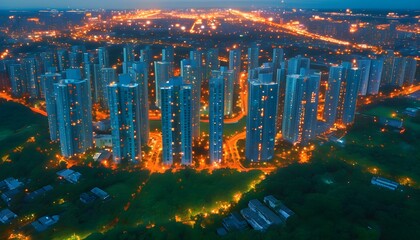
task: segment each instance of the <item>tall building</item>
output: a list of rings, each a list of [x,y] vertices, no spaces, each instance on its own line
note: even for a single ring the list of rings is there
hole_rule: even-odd
[[[40,98],[41,95],[40,90],[40,82],[38,79],[38,77],[35,58],[26,58],[24,59],[23,59],[21,64],[23,77],[26,87],[26,92],[30,94],[29,95],[31,99],[36,99]]]
[[[91,58],[91,55],[88,53],[84,53],[83,56],[83,79],[86,79],[88,82],[88,86],[90,90],[90,92],[89,90],[91,102],[92,101],[92,97],[94,94],[93,90],[94,88],[93,84],[94,82],[93,66]]]
[[[305,113],[304,111],[303,127],[302,142],[305,143],[315,138],[317,134],[317,120],[319,92],[321,77],[320,72],[315,74],[311,74],[306,82],[304,98],[304,107]]]
[[[394,51],[388,50],[386,53],[385,57],[384,55],[383,71],[381,77],[381,86],[386,85],[391,85],[392,83],[392,75],[394,63]]]
[[[284,53],[283,49],[279,47],[280,48],[275,48],[273,49],[272,62],[272,66],[275,70],[278,69],[282,68],[282,64],[284,61]]]
[[[127,83],[112,83],[108,86],[109,104],[111,124],[113,156],[114,162],[119,163],[125,161],[137,163],[141,160],[141,123],[144,119],[141,119],[140,88],[138,83]]]
[[[200,137],[200,113],[201,91],[201,64],[198,60],[184,59],[181,62],[181,75],[184,84],[190,84],[192,91],[192,101],[191,105],[192,107],[191,111],[192,117],[192,136],[194,140],[198,140]]]
[[[123,49],[123,61],[122,66],[123,74],[127,74],[133,63],[135,58],[134,50],[134,46],[130,44],[127,44]]]
[[[358,60],[357,62],[357,66],[360,70],[361,78],[359,85],[359,87],[358,94],[364,96],[367,94],[367,90],[369,81],[371,60],[367,60],[369,59],[365,60]]]
[[[409,57],[405,58],[405,71],[404,80],[404,84],[411,85],[414,83],[415,76],[416,74],[417,62],[414,58],[410,58]]]
[[[85,50],[82,46],[76,45],[74,46],[72,46],[71,50],[69,53],[69,67],[72,68],[79,68],[82,64],[83,58],[83,54]]]
[[[174,54],[175,56],[174,48],[171,46],[166,46],[166,47],[162,49],[162,62],[168,62],[172,64],[174,63]]]
[[[282,130],[282,122],[284,110],[285,97],[286,87],[286,69],[284,68],[278,68],[275,75],[276,77],[276,84],[277,82],[279,88],[278,93],[278,99],[277,114],[276,129],[277,133],[281,132]]]
[[[254,45],[249,48],[248,49],[247,61],[248,65],[248,74],[250,70],[254,69],[259,67],[259,47],[256,45]]]
[[[235,74],[233,70],[228,70],[228,68],[226,67],[220,67],[220,70],[213,70],[212,73],[212,78],[217,78],[220,76],[224,77],[223,78],[224,88],[224,115],[227,116],[231,116],[233,112],[233,102],[234,88]]]
[[[144,62],[148,65],[148,69],[149,68],[152,62],[152,51],[150,47],[151,46],[148,46],[144,47],[144,48],[140,50],[140,62]]]
[[[43,73],[50,72],[50,68],[55,67],[56,67],[54,61],[54,56],[53,52],[43,52],[40,54],[41,60],[41,61],[43,64]]]
[[[287,74],[299,74],[304,75],[309,74],[310,66],[310,60],[309,58],[305,58],[299,55],[295,57],[288,60],[287,69]]]
[[[69,58],[68,51],[64,49],[61,49],[57,50],[58,68],[59,72],[61,72],[68,68],[69,66]]]
[[[206,74],[205,79],[210,79],[211,77],[212,71],[217,70],[220,68],[219,53],[219,49],[217,48],[210,48],[206,53],[206,62],[205,60],[206,66]]]
[[[367,90],[367,94],[371,95],[375,95],[379,93],[379,89],[381,84],[381,80],[383,67],[384,62],[383,59],[373,59],[375,60],[371,60],[371,64],[369,78],[368,86]]]
[[[93,145],[92,124],[92,116],[91,107],[89,103],[87,81],[85,80],[75,80],[67,79],[55,84],[54,83],[57,105],[57,117],[61,150],[62,156],[69,157],[79,153],[83,153]]]
[[[108,109],[109,104],[108,103],[108,93],[107,86],[112,83],[117,81],[117,77],[116,70],[112,68],[102,68],[100,71],[100,75],[98,87],[97,92],[98,90],[99,102],[100,106],[105,109]]]
[[[348,125],[353,123],[356,109],[357,99],[358,88],[360,80],[361,75],[360,74],[360,70],[356,68],[350,68],[352,69],[345,68],[344,79],[341,84],[340,97],[338,105],[337,118],[337,122],[341,124]]]
[[[82,77],[82,73],[80,69],[81,68],[68,68],[70,69],[66,69],[63,73],[66,79],[71,79],[80,80],[84,79]]]
[[[249,105],[248,110],[246,132],[246,158],[252,162],[268,161],[272,159],[274,154],[274,146],[276,131],[276,116],[278,92],[278,84],[270,81],[268,82],[264,82],[257,79],[250,79],[248,83],[249,88],[248,105]]]
[[[7,65],[5,60],[0,60],[0,91],[5,91],[10,92],[10,82],[7,71],[8,65]]]
[[[224,79],[222,75],[215,78],[211,78],[209,82],[209,95],[210,93],[209,102],[209,122],[210,126],[209,139],[209,155],[211,163],[221,163],[223,156],[223,130],[224,108]]]
[[[161,86],[167,82],[168,82],[172,75],[172,71],[171,62],[164,62],[156,61],[154,62],[155,72],[155,90],[156,100],[155,104],[159,109],[161,105],[160,102],[160,90]]]
[[[135,59],[134,46],[131,44],[126,44],[123,49],[123,61],[126,62],[133,62]]]
[[[337,109],[340,97],[340,90],[342,83],[344,75],[344,70],[342,66],[334,66],[330,68],[328,82],[325,97],[325,101],[323,117],[329,127],[333,126],[336,120],[337,114]]]
[[[9,67],[9,78],[11,83],[12,95],[12,96],[17,97],[22,97],[25,92],[26,94],[26,87],[24,79],[24,75],[22,71],[22,65],[20,64],[11,64]]]
[[[406,67],[405,68],[406,60],[404,57],[397,57],[395,58],[394,59],[394,64],[392,70],[392,76],[391,85],[398,86],[402,86],[404,82],[405,71]]]
[[[44,92],[46,107],[48,121],[50,137],[51,141],[55,141],[59,140],[59,134],[57,116],[57,103],[55,91],[54,84],[58,83],[61,79],[61,74],[55,73],[45,73],[47,74],[41,76],[43,84],[44,84],[43,88]]]
[[[234,84],[236,85],[239,85],[240,74],[241,70],[241,50],[239,49],[231,49],[229,53],[229,70],[233,70],[235,74],[235,80]]]
[[[288,75],[287,78],[284,111],[282,129],[282,134],[284,139],[292,144],[301,143],[305,143],[316,136],[316,122],[318,102],[318,98],[320,79],[320,74],[314,74],[312,75]]]
[[[99,67],[102,68],[108,68],[110,67],[109,58],[108,50],[104,47],[100,47],[97,49],[98,59]]]
[[[143,145],[147,145],[149,138],[149,112],[148,89],[148,70],[146,62],[134,62],[129,72],[133,82],[139,84],[139,92],[140,115],[141,123],[140,121],[141,129],[141,141]]]
[[[161,106],[162,138],[162,160],[165,165],[171,165],[175,162],[180,162],[184,165],[191,165],[192,161],[192,123],[191,108],[192,90],[190,85],[183,84],[183,80],[182,77],[174,77],[176,78],[171,78],[169,82],[162,85],[160,89]]]

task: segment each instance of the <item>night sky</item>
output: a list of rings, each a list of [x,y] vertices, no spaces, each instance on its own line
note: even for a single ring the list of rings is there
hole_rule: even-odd
[[[149,8],[153,7],[166,8],[211,7],[247,7],[252,6],[256,7],[279,6],[281,0],[181,0],[177,1],[173,0],[28,0],[0,0],[0,9],[51,8],[95,8],[118,9],[141,8]],[[377,8],[384,9],[415,9],[420,10],[420,0],[285,0],[286,7],[309,8],[356,8],[373,9]]]

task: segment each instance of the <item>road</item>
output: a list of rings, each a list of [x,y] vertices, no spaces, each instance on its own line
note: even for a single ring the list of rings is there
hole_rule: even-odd
[[[287,33],[300,36],[304,36],[304,37],[318,40],[335,44],[340,45],[346,46],[358,49],[371,49],[376,51],[380,49],[380,48],[376,46],[372,46],[364,44],[353,43],[322,35],[309,32],[306,30],[302,29],[297,26],[289,24],[281,24],[270,21],[262,17],[260,17],[255,14],[248,12],[244,12],[237,10],[230,10],[231,13],[237,16],[251,21],[261,23],[273,27],[280,29]]]
[[[26,106],[32,110],[34,112],[40,114],[44,116],[47,116],[47,112],[43,110],[27,104],[21,99],[12,98],[11,95],[7,94],[8,93],[1,92],[0,94],[0,98],[5,99],[8,101],[12,101],[18,103],[19,103]]]

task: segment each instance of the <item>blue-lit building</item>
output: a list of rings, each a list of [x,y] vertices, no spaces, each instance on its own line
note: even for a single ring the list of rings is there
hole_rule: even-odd
[[[26,87],[26,91],[31,99],[36,99],[40,98],[41,95],[40,90],[40,82],[38,78],[36,63],[36,62],[35,58],[26,58],[22,60],[21,65],[23,77]]]
[[[201,93],[202,71],[200,58],[196,59],[183,59],[181,62],[181,75],[184,84],[190,84],[192,89],[192,107],[191,111],[192,117],[192,135],[194,140],[198,140],[200,136],[200,111]],[[202,55],[198,53],[199,57]],[[191,57],[195,55],[191,54]],[[190,51],[192,53],[195,51]]]
[[[248,49],[247,59],[248,67],[248,74],[250,70],[254,69],[259,67],[259,47],[256,45],[254,45],[249,48]]]
[[[117,81],[117,77],[116,70],[113,68],[102,68],[100,71],[100,76],[97,89],[98,101],[100,105],[103,109],[108,109],[109,104],[108,103],[108,93],[107,86],[112,83]]]
[[[371,60],[367,59],[365,60],[358,60],[357,62],[357,66],[360,71],[361,78],[360,80],[358,94],[364,96],[367,94],[367,91],[369,80],[371,66]]]
[[[273,76],[274,75],[279,88],[278,93],[278,101],[277,112],[276,129],[277,133],[278,133],[282,131],[282,127],[284,108],[285,97],[286,85],[286,69],[282,67],[277,69],[277,71],[274,70]]]
[[[140,50],[140,56],[139,61],[141,62],[145,62],[149,68],[151,64],[153,56],[152,55],[152,51],[150,47],[151,46],[146,46]]]
[[[223,78],[224,86],[224,115],[227,116],[231,116],[233,112],[233,102],[234,88],[235,74],[233,70],[228,70],[228,68],[226,67],[220,67],[220,70],[213,70],[212,73],[212,78],[217,78],[220,76],[224,77]]]
[[[394,51],[390,50],[387,50],[385,55],[383,57],[384,60],[383,65],[383,69],[381,77],[381,86],[388,85],[392,85],[393,72],[394,62],[395,54],[394,56]]]
[[[287,75],[284,111],[282,129],[282,133],[283,139],[292,144],[305,143],[316,136],[316,123],[320,78],[320,74],[304,75]]]
[[[191,85],[185,84],[184,85],[182,77],[175,77],[170,79],[170,81],[162,85],[160,89],[160,96],[162,104],[161,109],[162,135],[162,161],[164,165],[171,165],[176,162],[179,162],[183,165],[191,165],[192,161],[192,117],[191,110],[192,90]]]
[[[405,60],[405,71],[404,80],[404,84],[411,85],[414,83],[416,72],[417,65],[417,61],[413,58],[406,57]]]
[[[284,62],[284,52],[282,48],[275,48],[273,49],[272,60],[272,66],[274,70],[282,68],[282,66]]]
[[[40,58],[42,63],[43,69],[43,73],[50,72],[50,68],[55,67],[56,67],[54,61],[54,56],[53,52],[43,52],[41,53],[40,54]]]
[[[212,71],[217,70],[220,68],[219,53],[219,49],[217,48],[211,48],[206,52],[205,61],[206,66],[205,69],[206,69],[205,74],[205,79],[207,79],[207,80],[211,78]]]
[[[229,53],[229,70],[233,70],[235,74],[235,80],[234,84],[236,85],[239,85],[240,74],[241,70],[241,50],[239,49],[231,49]]]
[[[172,71],[171,62],[166,62],[156,61],[154,62],[155,74],[155,92],[156,100],[155,104],[159,109],[161,105],[160,102],[160,89],[162,85],[168,82],[172,75]]]
[[[391,85],[397,86],[401,87],[403,85],[404,81],[405,72],[406,68],[406,58],[402,57],[398,57],[394,58],[394,64],[392,70],[392,80]]]
[[[222,75],[215,78],[211,78],[209,82],[209,123],[210,127],[209,136],[209,155],[211,163],[221,163],[223,156],[223,130],[224,108],[224,79]]]
[[[57,103],[57,119],[58,123],[61,152],[63,156],[70,157],[76,154],[83,153],[93,146],[92,123],[92,115],[88,91],[87,80],[75,80],[67,79],[55,84],[54,85]]]
[[[379,93],[379,90],[381,83],[382,74],[384,62],[383,59],[373,59],[375,60],[371,60],[371,62],[369,78],[368,86],[367,90],[367,94],[371,95],[375,95]]]
[[[68,51],[64,49],[61,49],[57,50],[58,69],[60,73],[69,67],[69,58]]]
[[[248,102],[248,108],[246,132],[246,158],[253,162],[258,162],[272,160],[274,153],[274,147],[276,131],[276,124],[278,89],[278,84],[270,81],[262,81],[258,79],[250,79],[248,82],[249,89]]]
[[[99,47],[97,50],[98,59],[98,63],[100,68],[108,68],[110,67],[109,58],[108,50],[104,47]]]
[[[21,64],[11,64],[9,67],[9,77],[11,85],[12,95],[14,97],[22,97],[26,92],[26,86],[23,73]]]
[[[340,90],[344,75],[343,76],[344,70],[342,66],[334,66],[330,68],[328,82],[325,97],[325,102],[324,109],[323,118],[329,127],[333,126],[336,120],[337,114],[337,109],[340,97]]]
[[[47,74],[41,76],[42,81],[44,86],[43,87],[45,99],[47,115],[49,128],[50,138],[53,142],[59,140],[59,131],[57,117],[57,104],[56,95],[55,91],[54,84],[59,83],[61,79],[61,74],[55,73],[45,73]]]
[[[169,62],[173,64],[174,62],[174,56],[175,52],[174,51],[174,47],[172,46],[165,46],[162,50],[162,62]]]
[[[345,73],[344,74],[344,80],[341,85],[340,96],[337,111],[337,122],[341,124],[348,125],[353,123],[356,109],[358,91],[361,74],[360,76],[360,70],[356,68],[344,68]]]
[[[133,82],[138,84],[140,92],[139,93],[140,115],[141,115],[140,119],[143,120],[140,122],[141,128],[141,139],[142,145],[147,145],[149,138],[149,110],[148,87],[148,70],[146,62],[133,62],[133,64],[129,71],[130,76]]]
[[[309,74],[310,66],[310,60],[309,58],[305,58],[300,55],[297,56],[288,60],[287,69],[287,73],[288,75],[295,74],[300,74],[302,75]]]
[[[112,83],[108,86],[109,104],[111,124],[113,157],[115,163],[119,163],[123,161],[138,163],[141,159],[141,123],[144,119],[141,119],[140,88],[139,84],[122,81],[119,83]]]
[[[321,76],[318,72],[313,74],[311,74],[307,80],[305,88],[304,101],[305,102],[304,107],[303,131],[302,136],[302,143],[306,143],[311,140],[315,138],[317,134],[317,119],[318,107],[319,91]]]
[[[128,44],[123,47],[123,59],[122,68],[123,74],[127,74],[134,61],[135,57],[134,51],[134,47],[132,44]]]

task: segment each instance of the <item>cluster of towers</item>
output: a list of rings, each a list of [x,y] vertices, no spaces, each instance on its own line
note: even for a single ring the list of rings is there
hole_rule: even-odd
[[[298,56],[285,60],[282,48],[274,48],[271,61],[259,65],[260,48],[253,44],[246,53],[247,67],[242,69],[241,49],[230,49],[228,66],[220,66],[218,48],[190,51],[189,57],[180,61],[180,76],[175,76],[175,49],[170,46],[163,48],[161,61],[153,61],[152,50],[149,46],[141,49],[138,58],[133,45],[126,45],[123,49],[122,74],[117,74],[116,68],[110,66],[108,50],[104,47],[88,52],[83,46],[74,46],[69,50],[60,49],[53,52],[45,52],[17,61],[1,61],[0,69],[7,71],[8,81],[0,81],[3,85],[9,84],[13,97],[27,97],[31,99],[45,99],[51,140],[60,142],[62,155],[68,157],[84,152],[93,146],[92,123],[92,108],[108,111],[110,115],[113,156],[115,162],[128,161],[141,162],[141,148],[149,142],[149,105],[159,109],[161,114],[162,146],[162,162],[167,165],[178,163],[191,166],[193,159],[193,143],[201,138],[200,121],[203,106],[208,109],[209,127],[209,158],[211,163],[220,163],[223,158],[223,138],[224,118],[232,116],[239,97],[240,78],[243,69],[247,71],[247,84],[248,88],[246,131],[246,158],[254,162],[267,161],[273,158],[276,139],[280,137],[291,144],[306,143],[336,124],[347,125],[353,122],[356,109],[356,102],[359,95],[376,95],[382,85],[394,85],[413,84],[417,64],[415,59],[396,57],[392,51],[388,51],[385,56],[375,59],[362,59],[352,62],[344,62],[338,66],[331,66],[326,86],[323,110],[319,115],[321,73],[311,70],[309,58]],[[208,101],[202,102],[204,90],[208,96]],[[148,87],[154,80],[154,88]],[[2,80],[6,75],[0,74]]]

